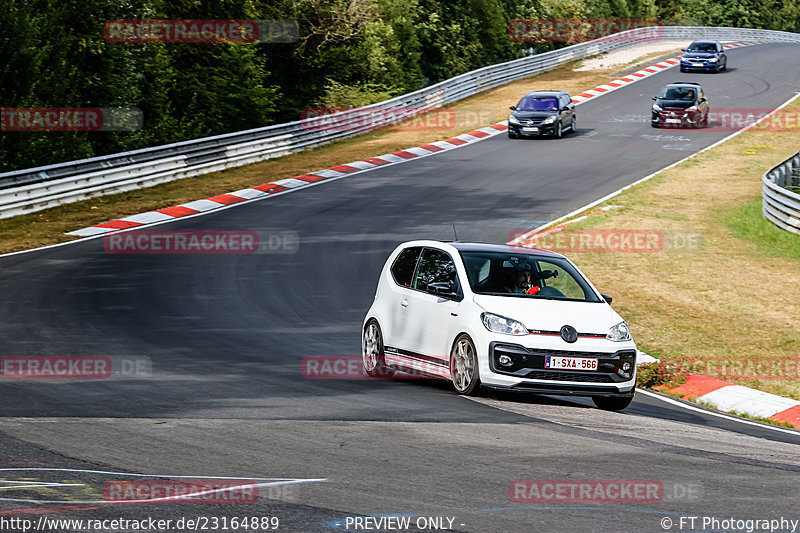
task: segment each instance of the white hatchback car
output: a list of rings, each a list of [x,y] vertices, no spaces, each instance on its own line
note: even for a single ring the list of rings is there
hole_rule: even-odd
[[[555,252],[502,245],[413,241],[399,245],[389,257],[381,273],[374,301],[364,320],[362,340],[363,363],[367,373],[374,376],[393,374],[396,370],[451,379],[458,393],[473,394],[480,385],[558,395],[590,396],[601,409],[620,410],[628,406],[634,395],[637,352],[626,323],[609,305],[611,298],[598,292],[570,260]]]

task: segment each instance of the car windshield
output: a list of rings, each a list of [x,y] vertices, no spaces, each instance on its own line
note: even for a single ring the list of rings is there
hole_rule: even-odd
[[[477,294],[520,297],[539,299],[551,299],[590,302],[600,302],[601,300],[583,276],[566,259],[529,253],[501,252],[460,251],[465,266],[470,287]]]
[[[557,110],[558,106],[557,98],[553,97],[534,97],[524,96],[517,105],[517,110],[526,111],[553,111]]]
[[[664,87],[659,95],[659,98],[669,100],[673,100],[694,101],[696,94],[695,90],[691,88],[681,87]]]
[[[688,49],[688,51],[693,52],[699,52],[712,53],[716,52],[716,43],[692,43]]]

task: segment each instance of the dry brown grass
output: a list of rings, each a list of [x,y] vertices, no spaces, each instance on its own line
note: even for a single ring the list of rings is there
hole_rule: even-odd
[[[0,221],[0,253],[10,252],[73,240],[66,232],[134,214],[175,205],[210,196],[302,174],[455,136],[506,119],[508,112],[508,106],[515,103],[524,92],[535,89],[560,88],[574,94],[591,88],[653,62],[655,57],[670,57],[673,53],[651,53],[628,65],[618,68],[573,72],[574,64],[569,64],[549,72],[510,83],[451,105],[457,121],[453,127],[374,132],[299,153],[233,169],[180,180],[145,189],[92,199]]]
[[[771,132],[753,129],[701,154],[610,200],[607,204],[623,206],[592,217],[571,227],[570,231],[584,229],[664,229],[676,236],[701,234],[703,243],[699,248],[656,253],[599,253],[573,254],[573,258],[598,287],[613,293],[615,307],[628,321],[640,348],[657,356],[695,363],[701,373],[800,400],[800,297],[800,263],[795,259],[770,251],[759,244],[736,236],[731,230],[730,218],[760,198],[762,172],[799,150],[800,136],[797,132]],[[800,99],[789,106],[800,109]],[[782,369],[775,371],[772,363],[780,363]]]

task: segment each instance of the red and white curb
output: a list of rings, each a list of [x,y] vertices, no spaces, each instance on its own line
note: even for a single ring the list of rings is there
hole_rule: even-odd
[[[216,209],[238,203],[305,187],[322,181],[334,179],[388,165],[398,164],[414,159],[453,149],[491,137],[507,130],[507,126],[499,123],[448,139],[410,148],[396,152],[353,162],[248,188],[179,205],[138,214],[70,232],[69,235],[85,237],[162,222]]]
[[[736,413],[741,413],[751,416],[770,419],[791,424],[796,428],[800,429],[800,401],[771,394],[746,387],[737,385],[714,378],[690,373],[686,382],[671,389],[658,389],[697,403],[710,406],[721,411]]]
[[[337,166],[232,192],[194,201],[179,205],[133,215],[73,231],[66,234],[81,237],[86,237],[163,222],[216,209],[251,200],[306,187],[321,181],[337,179],[352,174],[368,171],[381,166],[403,163],[410,160],[453,149],[494,136],[507,130],[506,121],[448,139]],[[630,75],[589,90],[575,96],[573,100],[577,105],[672,67],[679,63],[678,58],[673,58],[638,71]],[[755,44],[750,42],[738,42],[725,45],[726,49]]]
[[[620,88],[678,65],[680,64],[680,56],[676,56],[632,73],[626,76],[622,77],[576,95],[571,100],[577,104],[584,102]],[[746,41],[740,41],[722,45],[726,49],[730,49],[757,44],[756,42]]]

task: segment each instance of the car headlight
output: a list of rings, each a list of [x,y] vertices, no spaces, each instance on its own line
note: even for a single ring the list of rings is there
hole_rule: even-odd
[[[521,322],[503,316],[490,313],[482,313],[481,318],[485,328],[491,332],[512,335],[527,335],[529,332],[527,328]]]
[[[550,124],[554,123],[557,119],[558,118],[554,115],[552,115],[548,117],[543,121],[543,124]]]
[[[718,58],[709,58],[708,61],[714,63],[718,61]]]
[[[699,110],[698,109],[697,106],[693,106],[695,105],[688,107],[686,110],[690,112],[694,112]]]
[[[611,327],[608,334],[607,333],[606,338],[612,341],[617,342],[630,341],[631,337],[627,324],[623,321]]]
[[[519,124],[519,120],[513,115],[509,115],[508,120],[509,123],[514,124]]]
[[[661,112],[662,110],[662,108],[657,104],[653,104],[652,109],[653,111],[657,112]]]

